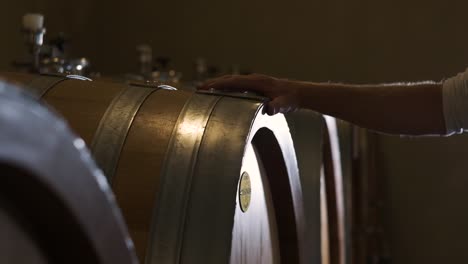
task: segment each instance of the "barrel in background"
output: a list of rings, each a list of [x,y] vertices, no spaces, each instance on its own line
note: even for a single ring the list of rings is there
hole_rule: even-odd
[[[114,198],[102,174],[96,167],[84,145],[83,141],[72,134],[63,121],[59,119],[46,108],[31,97],[21,92],[12,85],[0,81],[0,158],[0,168],[2,172],[2,183],[0,187],[0,228],[2,235],[0,239],[0,262],[5,263],[120,263],[124,264],[137,263],[136,255],[119,210],[115,204]]]

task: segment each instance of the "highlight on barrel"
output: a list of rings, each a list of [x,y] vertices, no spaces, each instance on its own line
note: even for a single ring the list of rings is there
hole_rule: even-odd
[[[67,119],[73,129],[91,146],[94,157],[104,171],[114,191],[136,245],[137,254],[142,262],[151,263],[311,263],[308,245],[312,243],[307,237],[306,201],[296,159],[296,154],[287,121],[283,115],[269,116],[262,113],[263,98],[247,94],[231,94],[211,92],[190,92],[161,89],[149,84],[127,84],[69,79],[64,77],[39,76],[9,73],[2,75],[23,83],[38,94]],[[319,207],[315,207],[315,215],[319,215]]]
[[[324,116],[309,110],[301,110],[285,115],[293,138],[300,175],[304,203],[305,227],[303,238],[304,244],[307,249],[304,253],[306,258],[312,263],[333,264],[341,264],[348,263],[348,250],[345,239],[349,239],[345,224],[347,219],[345,212],[346,207],[343,194],[344,188],[342,170],[342,160],[348,161],[351,157],[345,152],[341,151],[345,138],[339,137],[336,120],[328,116]]]
[[[293,139],[297,162],[300,174],[300,179],[304,204],[304,229],[301,233],[301,238],[304,249],[302,252],[303,258],[309,260],[309,263],[322,263],[323,254],[322,251],[321,231],[323,228],[321,220],[320,204],[321,200],[320,192],[321,188],[320,184],[323,155],[322,150],[323,145],[324,123],[322,116],[319,114],[309,110],[300,110],[285,115]]]
[[[342,164],[342,157],[340,149],[340,139],[336,119],[329,116],[324,116],[325,124],[323,147],[323,163],[321,179],[321,191],[322,233],[322,244],[324,247],[322,250],[324,264],[343,264],[347,263],[346,230],[346,218]]]
[[[0,167],[2,183],[0,185],[0,257],[0,263],[114,263],[129,264],[138,263],[122,217],[104,177],[95,165],[85,147],[83,141],[72,134],[66,124],[45,107],[28,95],[9,84],[0,80]]]

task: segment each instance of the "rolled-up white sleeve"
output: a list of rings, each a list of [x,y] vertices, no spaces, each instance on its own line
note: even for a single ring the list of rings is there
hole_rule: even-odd
[[[462,133],[464,130],[468,131],[468,68],[466,71],[444,81],[442,90],[443,102],[443,108],[446,128],[447,130],[447,135]]]

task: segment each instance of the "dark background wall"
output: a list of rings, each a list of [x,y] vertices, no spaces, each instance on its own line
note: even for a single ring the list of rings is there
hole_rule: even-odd
[[[29,11],[43,12],[46,16],[46,25],[51,36],[62,30],[72,37],[72,51],[74,55],[90,57],[96,68],[105,73],[120,73],[135,69],[135,45],[142,43],[152,44],[155,55],[167,55],[173,58],[175,67],[190,76],[194,59],[199,56],[206,57],[212,63],[227,67],[232,64],[238,64],[252,70],[285,77],[309,80],[326,80],[368,82],[429,79],[439,80],[465,68],[468,60],[468,35],[463,33],[465,28],[464,11],[468,6],[466,1],[445,1],[427,0],[407,1],[403,0],[387,1],[354,0],[274,1],[261,0],[255,1],[240,0],[236,1],[137,1],[84,0],[76,3],[46,0],[18,0],[7,4],[0,11],[0,29],[4,40],[0,45],[0,67],[3,68],[20,53],[22,46],[21,37],[18,31],[22,14]]]
[[[384,205],[387,236],[390,242],[391,257],[394,263],[466,263],[468,259],[467,243],[468,239],[468,148],[468,135],[446,138],[405,138],[380,136],[378,140],[378,152],[377,156],[378,174],[385,186],[384,190],[386,199]]]
[[[18,0],[1,3],[0,14],[0,70],[8,69],[11,61],[21,55],[24,49],[19,31],[21,16],[26,12],[41,12],[45,14],[49,37],[62,30],[72,37],[71,53],[75,56],[85,56],[90,58],[95,68],[105,74],[118,74],[136,70],[136,44],[150,43],[156,55],[166,55],[173,58],[173,65],[187,77],[191,77],[193,60],[198,56],[206,57],[208,61],[226,68],[233,64],[258,72],[289,78],[318,81],[369,82],[408,81],[427,79],[440,80],[465,69],[468,64],[468,40],[466,16],[468,1],[407,0],[377,1],[366,0],[256,1],[239,0],[235,1],[159,1],[83,0],[78,2],[35,0]],[[379,139],[379,168],[387,184],[385,212],[391,237],[391,254],[395,263],[468,263],[466,246],[468,239],[468,207],[464,205],[468,199],[468,141],[465,135],[448,139],[423,139],[413,140],[382,136]]]

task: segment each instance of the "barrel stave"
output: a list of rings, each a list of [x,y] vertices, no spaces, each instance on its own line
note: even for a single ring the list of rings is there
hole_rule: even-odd
[[[158,90],[151,95],[143,104],[138,112],[128,133],[123,150],[120,155],[119,162],[112,187],[117,197],[118,202],[123,212],[135,243],[139,257],[143,259],[146,254],[148,238],[153,220],[153,212],[160,187],[160,172],[162,168],[170,138],[179,115],[185,103],[190,97],[189,93]]]
[[[90,82],[70,79],[62,82],[49,91],[49,92],[42,98],[67,120],[73,130],[83,138],[88,145],[91,145],[93,137],[106,110],[115,96],[121,92],[126,86],[121,84],[111,85],[107,85],[101,82]]]

